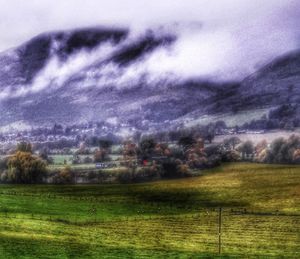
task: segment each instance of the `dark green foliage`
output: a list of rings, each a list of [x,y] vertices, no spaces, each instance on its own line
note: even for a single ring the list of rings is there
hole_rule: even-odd
[[[138,152],[142,159],[147,159],[154,153],[154,149],[156,145],[156,143],[154,139],[150,138],[149,139],[145,139],[143,140],[139,143],[139,147]]]
[[[111,148],[112,144],[113,145],[112,141],[104,139],[100,139],[99,142],[99,147],[103,149],[107,149]]]
[[[185,151],[187,149],[196,143],[195,139],[191,136],[184,136],[180,138],[178,142],[178,145],[182,146]]]

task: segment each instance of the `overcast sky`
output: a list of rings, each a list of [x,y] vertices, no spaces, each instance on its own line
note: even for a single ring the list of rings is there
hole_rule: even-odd
[[[4,50],[17,45],[41,32],[52,30],[99,25],[114,25],[123,26],[129,25],[136,28],[140,28],[157,24],[163,24],[176,22],[183,23],[202,23],[206,26],[223,28],[238,27],[241,29],[241,33],[247,34],[248,30],[252,33],[251,26],[257,26],[258,31],[264,28],[263,31],[267,33],[271,30],[284,31],[283,33],[293,34],[300,24],[298,18],[300,11],[300,0],[150,0],[63,0],[59,1],[49,0],[0,0],[0,31],[1,35],[0,46],[0,51]]]
[[[153,27],[161,25],[170,26],[177,24],[178,38],[172,53],[161,51],[156,52],[143,64],[146,70],[159,73],[166,73],[171,71],[184,77],[191,77],[200,76],[226,80],[240,79],[252,73],[258,68],[274,58],[296,49],[300,48],[300,0],[63,0],[59,1],[49,0],[0,0],[0,52],[19,45],[42,32],[93,26],[107,26],[128,27],[133,31],[141,31],[148,27]],[[58,65],[57,70],[62,70]]]

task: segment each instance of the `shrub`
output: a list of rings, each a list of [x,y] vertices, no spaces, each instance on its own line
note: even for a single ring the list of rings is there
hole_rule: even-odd
[[[118,174],[117,178],[119,182],[124,183],[129,183],[134,182],[136,173],[135,170],[136,169],[129,169],[129,167],[126,171],[122,171],[124,172]]]
[[[54,183],[59,184],[69,184],[73,182],[73,177],[71,169],[69,166],[67,166],[61,170],[54,176],[53,181]]]
[[[188,164],[183,164],[181,161],[177,159],[178,160],[173,160],[166,162],[162,163],[162,167],[161,176],[164,178],[172,178],[189,176],[191,175]]]
[[[219,145],[211,145],[207,147],[204,150],[205,153],[208,157],[213,155],[217,155],[221,154],[221,149],[223,148]]]
[[[207,167],[213,168],[212,167],[220,166],[222,161],[222,159],[220,155],[216,154],[217,155],[212,155],[207,158],[207,163],[206,161]]]
[[[181,164],[177,165],[177,171],[180,176],[187,177],[192,176],[191,172],[188,166],[189,165],[184,164]]]
[[[4,159],[0,159],[0,170],[6,170],[8,167],[7,168],[8,158],[2,158]]]
[[[93,159],[88,156],[86,156],[83,160],[84,163],[86,164],[93,163]]]
[[[0,172],[0,181],[1,183],[5,183],[9,182],[8,173],[8,171],[6,170],[2,172]]]
[[[163,176],[169,178],[176,177],[177,175],[177,168],[178,164],[174,161],[168,161],[170,162],[166,162],[162,163],[162,166]]]
[[[222,153],[222,161],[225,162],[236,162],[240,160],[240,156],[238,152],[235,150],[228,150],[230,151],[226,151]]]

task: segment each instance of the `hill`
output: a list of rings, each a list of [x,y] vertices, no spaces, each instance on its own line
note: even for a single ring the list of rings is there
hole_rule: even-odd
[[[262,108],[268,106],[275,106],[285,104],[299,104],[300,98],[300,51],[296,51],[277,58],[259,70],[242,81],[239,91],[241,93],[231,97],[233,101],[237,98],[240,98],[240,101],[236,103],[236,109],[245,109]]]
[[[76,30],[52,32],[41,34],[18,47],[0,54],[0,107],[1,117],[0,126],[19,124],[33,126],[49,126],[55,123],[68,124],[95,121],[104,121],[113,122],[112,131],[119,132],[122,125],[146,131],[153,125],[157,128],[175,128],[183,123],[187,118],[195,120],[207,115],[219,115],[234,116],[238,113],[265,108],[270,109],[286,103],[300,103],[299,72],[300,55],[297,51],[278,58],[240,82],[225,82],[203,77],[193,78],[184,78],[172,71],[168,73],[160,72],[152,69],[153,60],[165,59],[161,53],[169,52],[177,41],[177,32],[173,30],[151,29],[135,34],[123,28],[86,28]]]

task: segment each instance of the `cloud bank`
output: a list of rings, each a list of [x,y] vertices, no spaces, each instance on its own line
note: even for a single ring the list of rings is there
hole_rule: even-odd
[[[138,37],[148,28],[162,28],[161,32],[170,32],[176,34],[177,38],[176,42],[170,46],[162,46],[140,60],[123,69],[110,63],[99,70],[86,75],[85,84],[79,87],[91,87],[96,85],[100,87],[111,84],[121,88],[138,82],[142,76],[146,75],[149,82],[158,81],[171,74],[175,78],[183,79],[195,77],[213,80],[240,80],[268,62],[272,59],[300,47],[300,33],[298,24],[300,24],[300,2],[296,0],[271,0],[267,1],[251,0],[242,1],[236,0],[167,0],[163,1],[129,0],[120,1],[116,0],[105,1],[93,0],[86,1],[80,0],[66,0],[58,2],[47,0],[32,0],[28,1],[16,0],[5,1],[0,0],[1,8],[0,13],[1,17],[0,32],[2,36],[0,44],[0,51],[20,44],[39,33],[47,31],[69,29],[99,25],[128,27],[131,32],[131,38]],[[74,74],[78,74],[86,67],[110,55],[118,47],[107,44],[91,52],[82,51],[74,54],[66,62],[61,62],[54,56],[36,78],[31,86],[19,87],[17,91],[6,89],[1,94],[2,98],[13,93],[17,96],[44,90],[51,83],[51,87],[60,87]]]

